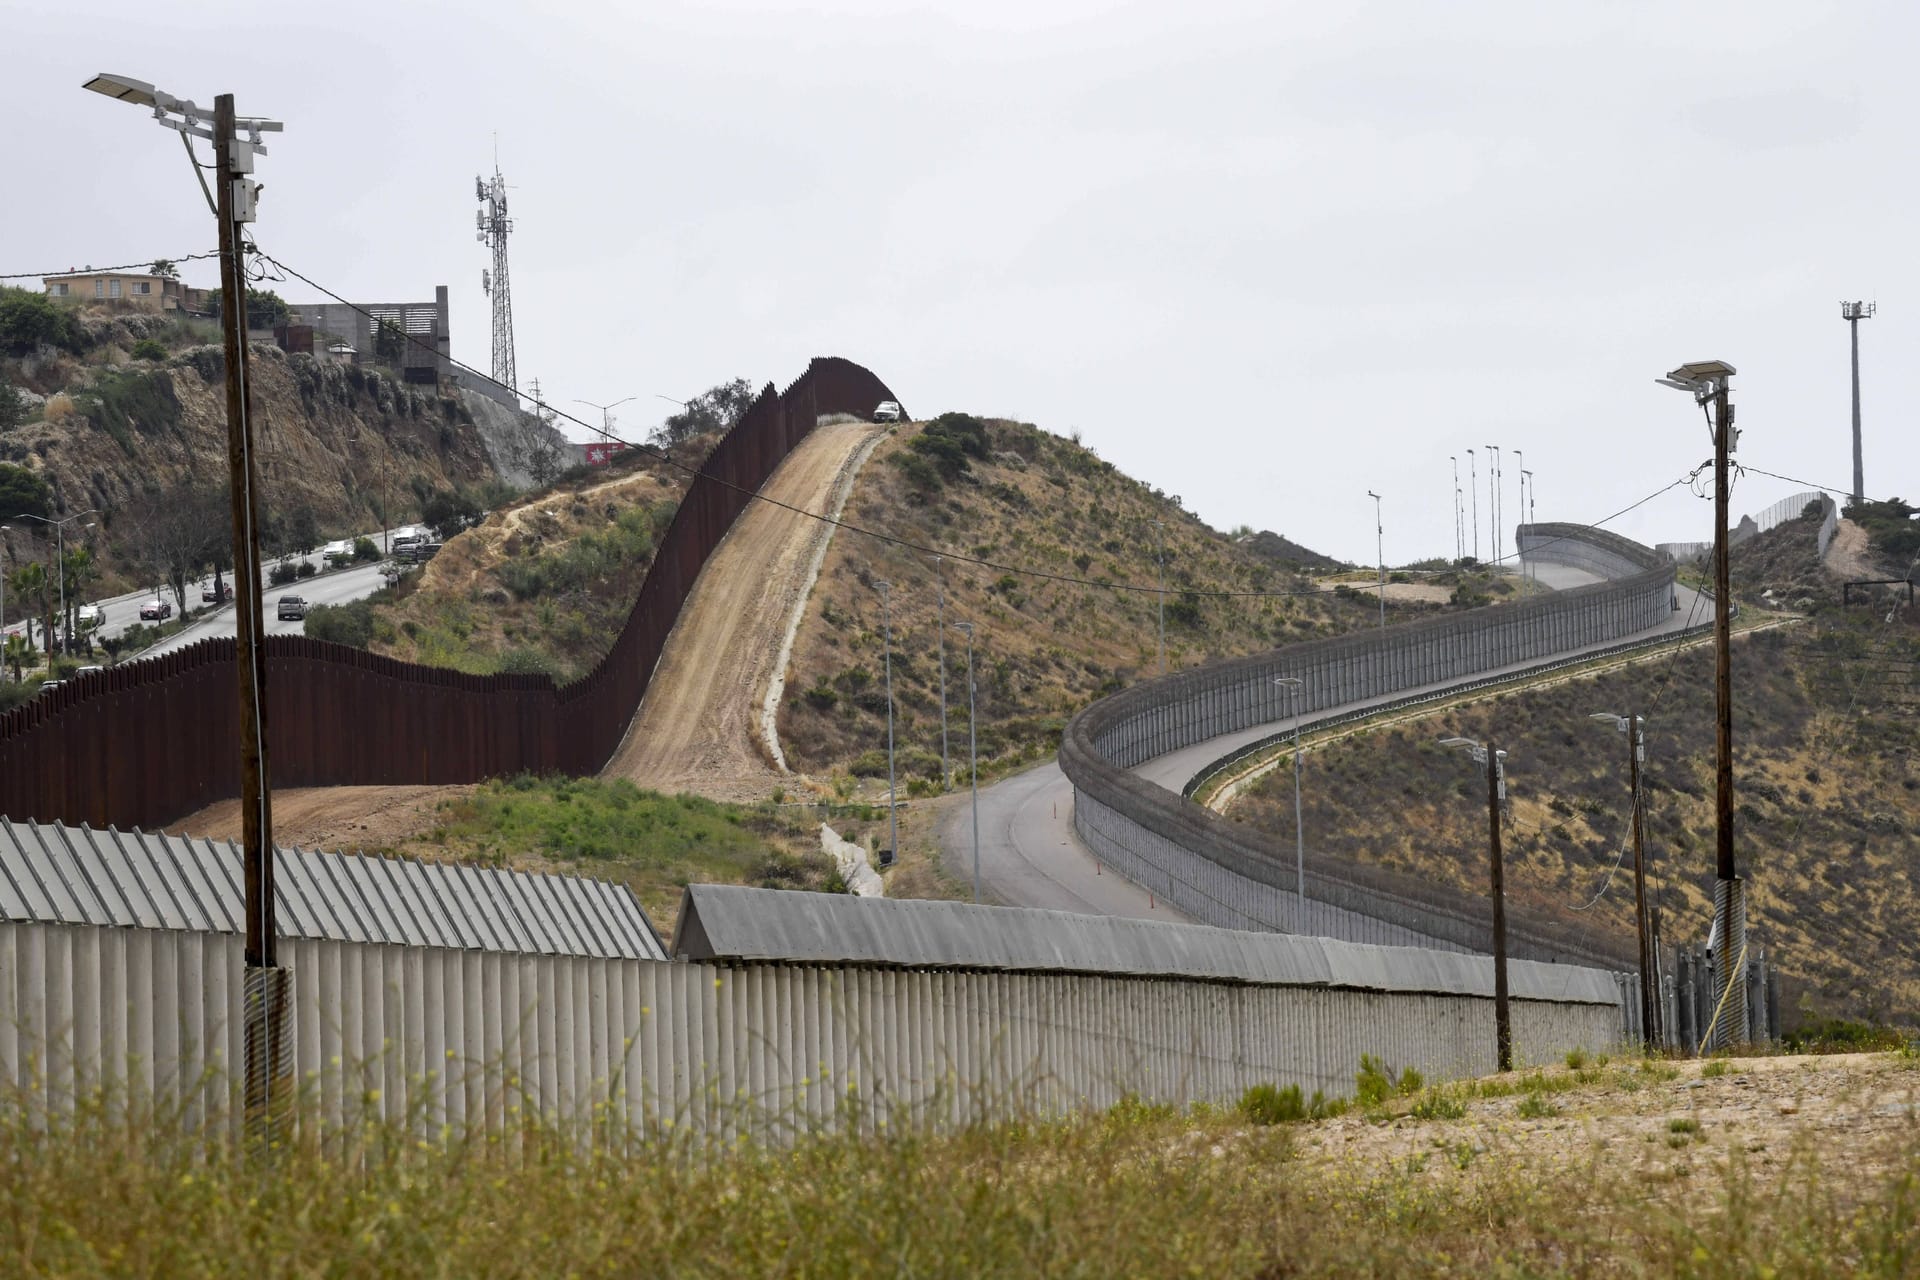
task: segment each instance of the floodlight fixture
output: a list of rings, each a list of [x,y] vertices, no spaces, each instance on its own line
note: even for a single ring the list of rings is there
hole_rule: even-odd
[[[1841,301],[1842,316],[1844,320],[1854,321],[1873,317],[1877,309],[1877,303],[1856,301],[1851,302]]]
[[[85,89],[122,101],[145,107],[157,107],[161,99],[168,97],[150,83],[127,77],[104,73],[100,73],[84,84]]]

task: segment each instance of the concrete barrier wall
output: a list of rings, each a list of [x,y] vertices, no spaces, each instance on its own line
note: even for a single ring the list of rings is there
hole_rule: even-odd
[[[818,965],[681,963],[508,954],[290,939],[281,946],[292,980],[294,1074],[317,1115],[336,1123],[364,1118],[509,1131],[531,1114],[574,1125],[676,1128],[727,1138],[786,1125],[870,1124],[906,1109],[933,1123],[952,1123],[1109,1106],[1130,1093],[1149,1101],[1230,1103],[1259,1082],[1348,1095],[1361,1053],[1444,1080],[1493,1070],[1492,1000],[1480,995],[1079,974]],[[238,1124],[231,1090],[240,1056],[242,941],[233,935],[40,924],[0,924],[0,1094],[16,1088],[30,1105],[59,1109],[94,1087],[134,1084],[136,1093],[183,1106],[190,1121]],[[1602,1052],[1621,1041],[1618,1006],[1583,998],[1515,1000],[1516,1057],[1551,1062],[1575,1047]],[[1551,970],[1525,976],[1539,990],[1555,990]]]
[[[1068,724],[1058,757],[1063,771],[1076,787],[1075,829],[1097,857],[1201,922],[1229,927],[1312,932],[1355,941],[1389,942],[1487,953],[1492,947],[1485,900],[1403,875],[1328,861],[1308,852],[1306,901],[1297,893],[1293,851],[1272,849],[1242,828],[1130,771],[1149,759],[1214,737],[1285,718],[1291,709],[1274,677],[1303,679],[1302,715],[1552,657],[1571,649],[1607,643],[1657,626],[1672,614],[1674,568],[1650,550],[1613,534],[1572,524],[1521,525],[1517,541],[1529,555],[1615,575],[1617,579],[1523,601],[1296,645],[1142,683],[1087,707]],[[1631,953],[1589,938],[1549,936],[1510,928],[1513,955],[1614,967],[1631,961]]]

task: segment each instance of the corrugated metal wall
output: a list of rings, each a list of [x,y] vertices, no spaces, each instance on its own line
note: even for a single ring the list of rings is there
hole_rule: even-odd
[[[294,1054],[300,1086],[327,1119],[377,1118],[509,1128],[528,1112],[570,1123],[663,1124],[729,1137],[751,1128],[875,1121],[906,1107],[939,1122],[1111,1105],[1129,1093],[1151,1101],[1232,1103],[1251,1084],[1270,1083],[1347,1095],[1362,1052],[1441,1080],[1493,1070],[1492,1002],[1484,997],[1140,977],[773,964],[730,965],[522,955],[288,939],[281,951],[293,974]],[[221,1116],[240,1051],[241,942],[234,936],[44,924],[0,924],[0,1086],[19,1086],[35,1104],[57,1108],[92,1086],[125,1081],[186,1107],[190,1118]],[[1520,1000],[1513,1007],[1518,1059],[1551,1062],[1573,1047],[1604,1051],[1622,1038],[1617,1005]]]
[[[662,540],[628,620],[608,656],[589,674],[561,689],[544,677],[463,675],[295,637],[266,637],[271,784],[283,787],[383,783],[456,783],[523,771],[591,774],[611,757],[642,698],[666,639],[703,565],[747,502],[823,414],[870,414],[877,402],[898,398],[872,372],[840,358],[821,358],[782,393],[769,384],[747,414],[707,457]],[[87,676],[0,716],[0,812],[11,818],[155,828],[238,792],[237,685],[233,640],[208,640],[162,657]]]

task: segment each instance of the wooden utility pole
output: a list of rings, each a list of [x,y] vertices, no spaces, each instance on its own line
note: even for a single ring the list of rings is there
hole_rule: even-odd
[[[1733,722],[1730,641],[1732,608],[1729,559],[1730,453],[1733,446],[1733,415],[1726,376],[1719,376],[1713,387],[1715,465],[1716,833],[1716,922],[1718,929],[1717,975],[1721,986],[1710,1033],[1714,1047],[1746,1040],[1748,1021],[1744,981],[1745,921],[1743,890],[1737,874],[1734,846]]]
[[[241,221],[250,220],[251,211],[236,206],[236,182],[251,169],[250,157],[238,171],[235,165],[235,114],[232,94],[215,98],[214,130],[226,372],[229,466],[236,621],[236,667],[238,675],[246,933],[245,958],[248,967],[264,968],[276,965],[271,824],[266,739],[267,716],[264,660],[260,646],[263,627],[256,474],[253,455],[247,332],[247,290],[240,238]]]
[[[1491,888],[1493,912],[1493,936],[1497,1062],[1497,1070],[1504,1073],[1512,1070],[1512,1040],[1510,1019],[1503,861],[1501,826],[1502,754],[1490,740],[1486,747],[1486,772],[1488,792]]]
[[[1644,732],[1641,718],[1630,710],[1628,717],[1632,806],[1631,823],[1634,857],[1636,917],[1639,952],[1643,1040],[1650,1046],[1657,1046],[1660,1040],[1655,1021],[1655,1008],[1652,943],[1650,937],[1645,883],[1643,806],[1641,784],[1641,766],[1644,749]]]

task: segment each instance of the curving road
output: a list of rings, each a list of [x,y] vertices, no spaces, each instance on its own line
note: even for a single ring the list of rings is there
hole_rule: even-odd
[[[1188,918],[1118,875],[1105,871],[1078,837],[1072,825],[1074,789],[1054,760],[985,788],[980,792],[980,857],[983,897],[996,903],[1138,918],[1181,920]],[[1201,769],[1226,753],[1289,727],[1290,720],[1279,720],[1212,738],[1143,762],[1133,772],[1176,793]],[[941,848],[948,867],[955,875],[971,874],[972,840],[967,807],[956,805],[941,827]],[[1679,609],[1660,625],[1638,634],[1645,639],[1676,631],[1711,614],[1707,599],[1684,587],[1675,587]],[[1542,563],[1532,565],[1541,584],[1561,591],[1601,580],[1601,576],[1567,566]],[[1466,681],[1445,681],[1328,709],[1320,714],[1333,715],[1394,701],[1411,694],[1442,689]],[[1473,681],[1620,644],[1616,639],[1540,659],[1474,674]]]

